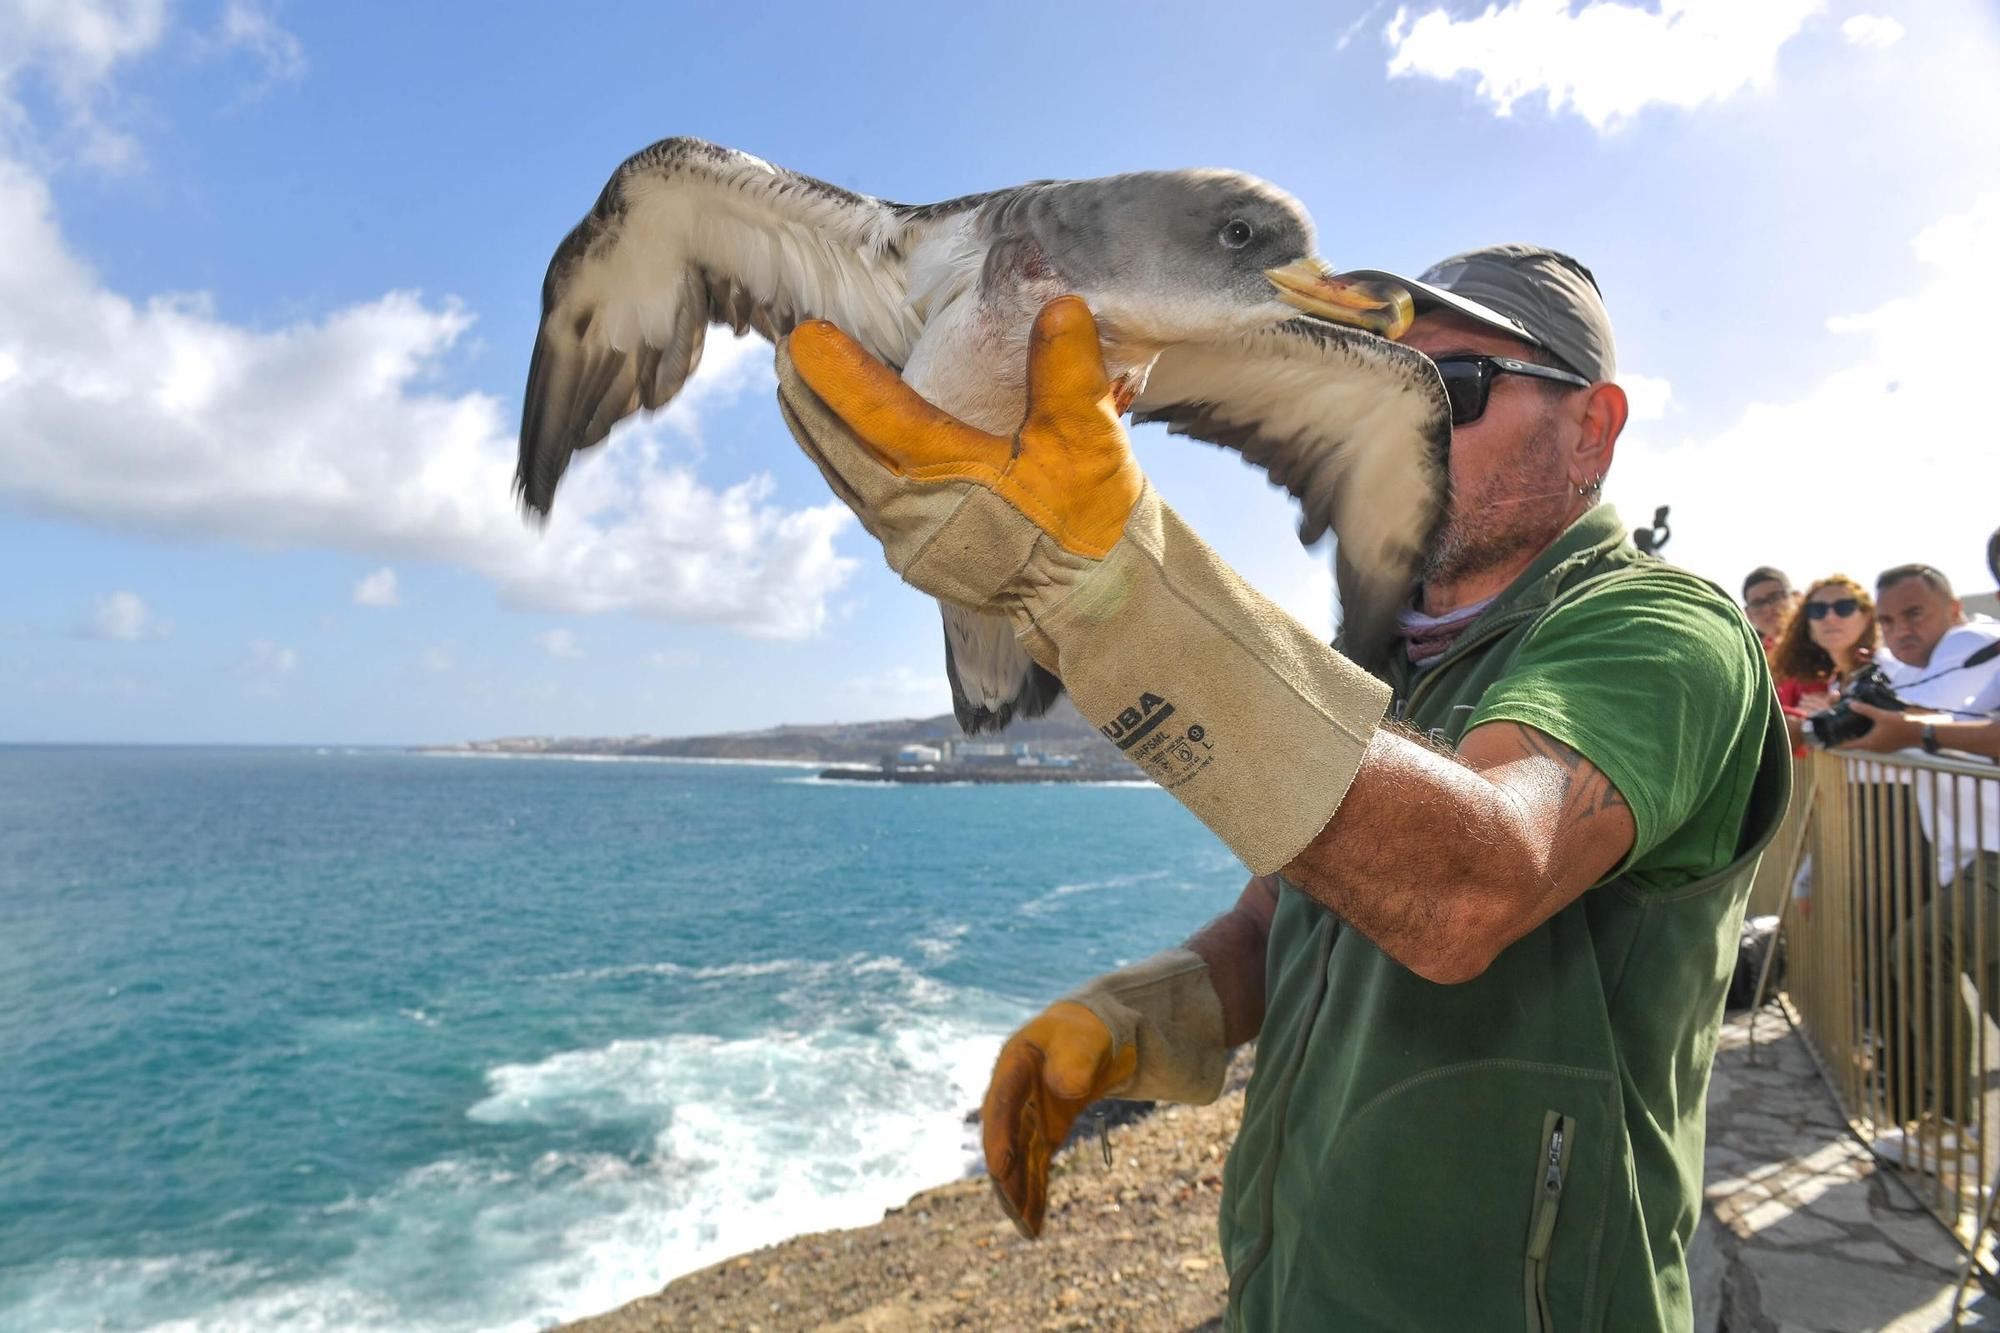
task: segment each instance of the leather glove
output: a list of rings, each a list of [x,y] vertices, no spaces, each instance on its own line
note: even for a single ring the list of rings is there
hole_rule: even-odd
[[[1203,959],[1188,949],[1174,949],[1097,978],[1043,1012],[1010,1038],[1000,1052],[982,1107],[982,1142],[990,1175],[1002,1208],[1026,1237],[1038,1238],[1046,1218],[1048,1169],[1052,1155],[1064,1142],[1078,1114],[1104,1096],[1206,1103],[1219,1094],[1227,1062],[1222,1013]]]
[[[1117,544],[1146,483],[1118,420],[1089,308],[1077,297],[1049,302],[1033,327],[1028,360],[1029,412],[1015,440],[981,432],[929,404],[836,327],[820,320],[803,324],[779,347],[780,406],[800,443],[871,534],[882,542],[888,562],[907,582],[964,609],[1032,620],[1035,611],[1060,598]]]
[[[778,349],[779,398],[793,433],[907,582],[961,608],[1009,616],[1027,652],[1061,678],[1080,711],[1150,777],[1178,797],[1257,874],[1280,870],[1320,833],[1345,793],[1388,703],[1389,689],[1322,643],[1243,581],[1164,505],[1136,465],[1110,393],[1094,322],[1081,299],[1063,296],[1039,313],[1029,346],[1027,416],[1012,441],[979,431],[931,406],[844,334],[826,322],[802,323]]]
[[[1001,1049],[982,1107],[982,1146],[1000,1205],[1024,1236],[1038,1238],[1046,1216],[1050,1156],[1064,1143],[1078,1113],[1129,1077],[1139,1058],[1135,1047],[1115,1053],[1112,1032],[1089,1008],[1068,1000],[1059,1001],[1014,1034]]]

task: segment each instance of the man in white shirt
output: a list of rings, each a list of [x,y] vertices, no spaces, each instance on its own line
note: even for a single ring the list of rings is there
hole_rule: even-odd
[[[2000,657],[1980,665],[1965,666],[1967,658],[2000,637],[2000,623],[1983,616],[1967,617],[1944,575],[1926,565],[1905,565],[1883,572],[1877,594],[1890,602],[1877,608],[1891,657],[1881,663],[1901,698],[1920,707],[1900,714],[1856,702],[1853,710],[1876,721],[1870,733],[1845,748],[1885,753],[1920,746],[1933,754],[1942,748],[2000,761]],[[1988,556],[1996,583],[2000,583],[2000,529],[1989,543]]]
[[[1979,991],[1981,1011],[2000,1017],[2000,771],[1990,778],[1920,771],[1913,774],[1920,819],[1936,854],[1939,886],[1935,905],[1924,905],[1898,927],[1890,942],[1899,992],[1914,998],[1913,1014],[1930,1015],[1929,979],[1963,968]],[[1877,659],[1895,691],[1917,716],[1900,716],[1856,704],[1857,710],[1877,719],[1876,727],[1853,748],[1880,750],[1917,738],[1922,750],[1936,756],[1945,746],[1938,727],[2000,717],[2000,652],[1982,661],[1971,660],[2000,639],[2000,623],[1984,616],[1968,618],[1945,575],[1931,566],[1911,563],[1886,570],[1876,580],[1876,602],[1887,653]],[[1964,1126],[1976,1117],[1975,1034],[1982,1025],[1975,1013],[1947,1029],[1959,1032],[1959,1057],[1935,1091],[1937,1114]],[[1878,1137],[1877,1151],[1898,1159],[1906,1146],[1897,1130]],[[1983,947],[1970,936],[1975,928],[1984,936]]]

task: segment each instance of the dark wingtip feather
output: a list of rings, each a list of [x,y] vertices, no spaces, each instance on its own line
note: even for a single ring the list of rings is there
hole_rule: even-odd
[[[1064,688],[1060,679],[1037,664],[1031,663],[1014,697],[994,709],[972,702],[961,685],[949,629],[945,633],[945,666],[952,697],[953,713],[962,731],[969,736],[1001,732],[1017,717],[1032,719],[1043,716],[1063,694]]]
[[[1025,691],[1014,700],[1018,714],[1029,719],[1043,716],[1064,693],[1064,686],[1059,677],[1038,665],[1034,664],[1024,682]]]

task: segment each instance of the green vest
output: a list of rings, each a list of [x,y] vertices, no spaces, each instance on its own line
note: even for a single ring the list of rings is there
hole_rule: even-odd
[[[1293,885],[1283,885],[1269,940],[1266,1018],[1240,1131],[1227,1163],[1220,1238],[1231,1277],[1227,1328],[1245,1330],[1684,1329],[1692,1322],[1685,1263],[1701,1193],[1706,1088],[1745,903],[1758,858],[1789,802],[1789,746],[1774,694],[1734,861],[1680,887],[1640,889],[1619,876],[1597,886],[1503,952],[1477,980],[1450,987],[1418,978]],[[1405,662],[1389,670],[1400,718],[1453,747],[1486,688],[1507,674],[1531,627],[1556,604],[1608,579],[1651,580],[1663,597],[1716,595],[1711,585],[1633,550],[1608,506],[1581,520],[1487,608],[1445,656],[1414,679]]]

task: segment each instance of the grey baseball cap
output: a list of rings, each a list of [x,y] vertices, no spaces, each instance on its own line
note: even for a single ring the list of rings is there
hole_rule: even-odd
[[[1419,314],[1441,306],[1550,352],[1568,368],[1595,381],[1615,378],[1615,346],[1610,320],[1591,270],[1569,256],[1543,247],[1510,243],[1464,252],[1437,263],[1415,280],[1378,270],[1360,270],[1342,276],[1386,278],[1409,288]]]

